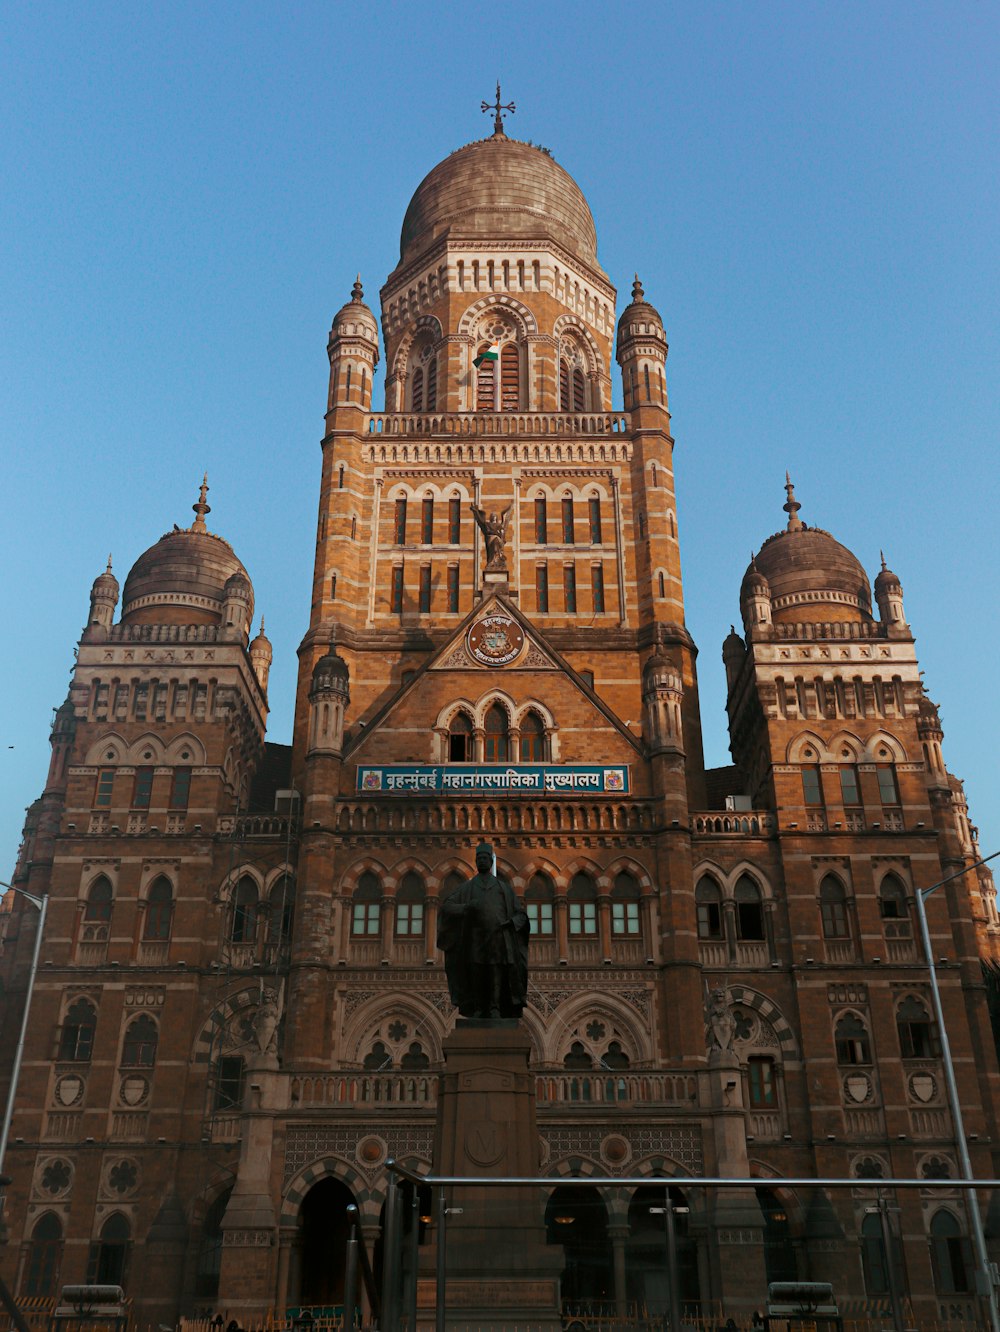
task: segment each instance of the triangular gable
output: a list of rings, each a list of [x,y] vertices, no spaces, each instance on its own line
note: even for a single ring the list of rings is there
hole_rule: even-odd
[[[541,630],[523,614],[515,604],[501,593],[494,592],[483,598],[465,618],[443,646],[429,657],[410,680],[376,713],[344,749],[344,758],[354,754],[420,684],[427,672],[444,670],[481,671],[489,674],[501,669],[504,673],[524,669],[557,671],[573,682],[578,689],[640,756],[645,757],[643,744],[578,673],[545,638]],[[524,648],[514,662],[501,668],[492,668],[474,659],[467,647],[468,633],[473,624],[490,614],[491,610],[500,611],[518,624],[524,635]]]

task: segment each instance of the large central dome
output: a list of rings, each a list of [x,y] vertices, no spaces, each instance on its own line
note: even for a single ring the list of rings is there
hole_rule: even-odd
[[[418,187],[406,211],[401,232],[401,263],[414,259],[429,242],[450,234],[462,238],[492,240],[530,240],[551,239],[590,265],[596,265],[596,230],[590,210],[575,180],[542,149],[500,134],[461,147],[431,170]]]

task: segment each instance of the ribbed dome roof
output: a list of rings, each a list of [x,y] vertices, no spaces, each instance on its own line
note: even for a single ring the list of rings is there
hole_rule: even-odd
[[[788,500],[784,508],[790,513],[788,527],[765,540],[744,576],[742,593],[747,594],[756,575],[763,575],[770,593],[772,617],[776,621],[821,621],[829,619],[871,619],[871,593],[868,575],[860,561],[828,532],[802,523],[797,516],[799,507],[790,480],[786,485]]]
[[[401,263],[413,258],[431,241],[449,233],[469,239],[551,239],[590,264],[597,265],[596,230],[591,212],[581,191],[569,174],[544,150],[499,133],[459,148],[430,171],[415,191],[404,217],[401,235]]]
[[[141,555],[131,569],[125,583],[122,605],[122,622],[218,623],[222,613],[227,581],[235,574],[246,580],[249,591],[248,618],[253,614],[253,591],[247,572],[227,541],[207,530],[204,518],[210,507],[205,503],[206,483],[198,503],[194,506],[197,517],[191,528],[174,528]]]

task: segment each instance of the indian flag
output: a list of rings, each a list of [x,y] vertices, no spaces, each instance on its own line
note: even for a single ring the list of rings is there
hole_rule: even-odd
[[[473,364],[478,369],[484,362],[495,363],[499,360],[499,346],[498,342],[494,341],[478,356],[474,360]]]

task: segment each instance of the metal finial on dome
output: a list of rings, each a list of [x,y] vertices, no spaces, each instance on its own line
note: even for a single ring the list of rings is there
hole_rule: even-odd
[[[635,273],[632,291],[632,298],[633,304],[645,300],[645,293],[637,273]]]
[[[884,553],[884,550],[880,549],[880,553],[881,569],[883,572],[887,570],[887,565]]]
[[[112,555],[113,554],[109,553],[106,571],[108,573],[112,573]]]
[[[787,497],[786,502],[782,507],[789,515],[787,526],[787,531],[797,531],[803,529],[803,524],[798,517],[798,512],[801,506],[795,497],[793,484],[786,469],[786,479],[785,488]]]
[[[205,500],[208,489],[207,476],[206,472],[200,487],[199,500],[192,508],[196,515],[196,519],[190,530],[198,532],[206,532],[205,515],[212,510]]]
[[[265,629],[265,621],[262,613],[260,623],[260,629],[259,631],[260,635],[264,635]]]
[[[358,273],[352,288],[351,297],[352,302],[357,303],[362,303],[364,296],[360,275],[360,273]]]
[[[494,111],[494,136],[506,136],[503,124],[503,115],[508,112],[513,113],[517,110],[514,102],[506,104],[501,103],[500,83],[498,79],[496,87],[496,103],[487,103],[484,99],[481,103],[481,111],[484,113]]]

